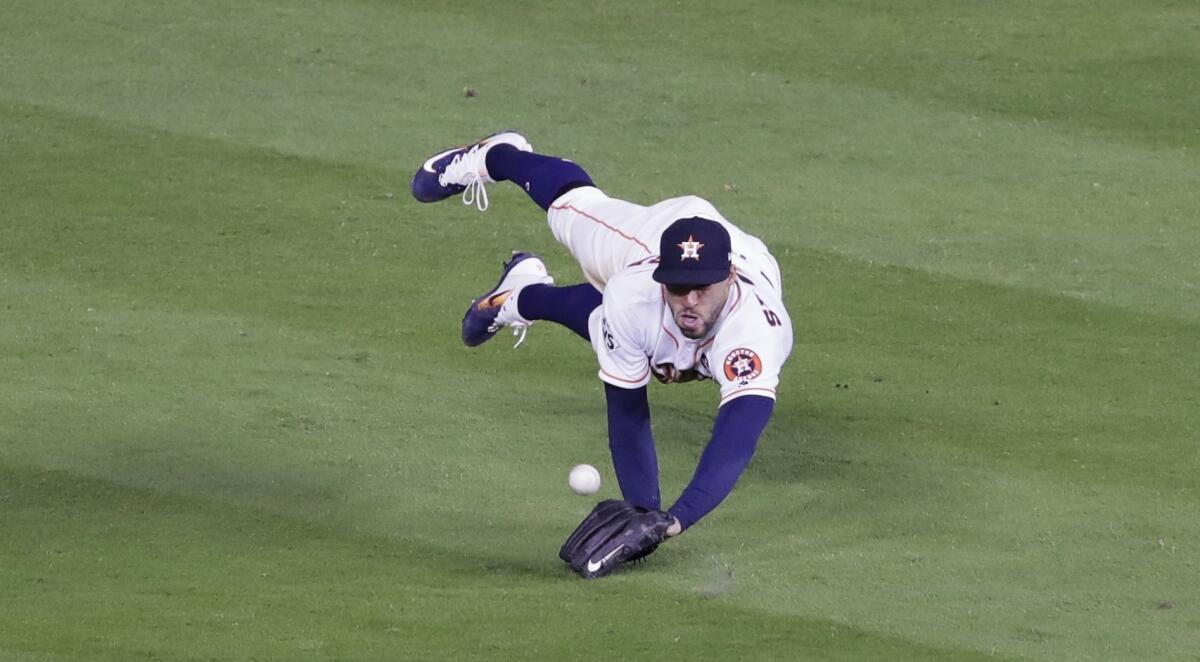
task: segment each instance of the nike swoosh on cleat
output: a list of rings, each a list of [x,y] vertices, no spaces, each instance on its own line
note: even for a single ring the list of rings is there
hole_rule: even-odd
[[[435,155],[426,160],[421,168],[431,174],[440,174],[432,168],[432,164],[438,160],[454,152],[472,147],[485,145],[492,138],[490,136],[475,143],[449,149]]]
[[[488,309],[500,306],[506,301],[511,291],[512,290],[506,290],[506,291],[494,294],[483,299],[477,306],[478,309]]]
[[[463,148],[459,147],[460,148],[452,148],[436,154],[425,161],[422,167],[423,170],[431,174],[440,174],[433,169],[432,164],[451,153]]]
[[[623,549],[624,545],[622,544],[610,552],[598,561],[589,560],[586,566],[588,572],[593,573],[602,568],[609,560]]]

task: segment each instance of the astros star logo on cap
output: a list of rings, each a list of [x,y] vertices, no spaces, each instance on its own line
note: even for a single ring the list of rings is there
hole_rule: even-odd
[[[688,240],[677,244],[682,251],[681,260],[690,258],[699,261],[700,257],[699,251],[705,244],[694,240],[694,236],[689,234]]]

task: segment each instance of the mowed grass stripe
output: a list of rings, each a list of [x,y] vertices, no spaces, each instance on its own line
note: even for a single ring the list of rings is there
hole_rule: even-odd
[[[66,659],[121,659],[169,656],[175,659],[290,657],[396,659],[530,657],[536,658],[611,659],[613,655],[635,655],[640,659],[896,659],[983,659],[967,651],[919,646],[895,637],[881,637],[821,619],[788,618],[738,609],[718,600],[667,593],[631,578],[606,584],[586,584],[563,575],[486,565],[386,537],[370,536],[202,499],[166,495],[63,472],[19,469],[6,464],[0,468],[5,506],[0,522],[23,535],[0,542],[4,573],[13,598],[0,613],[6,649],[23,655],[59,655]],[[673,607],[653,628],[646,627],[643,614],[629,604],[665,602]],[[710,644],[714,632],[721,632],[725,648],[718,652]]]
[[[126,293],[126,303],[145,297],[152,306],[201,305],[223,315],[276,318],[286,324],[301,323],[342,341],[341,356],[354,355],[356,345],[395,354],[423,379],[456,372],[464,382],[480,366],[475,354],[451,351],[435,366],[416,360],[420,353],[396,340],[428,337],[450,349],[457,346],[452,327],[462,304],[448,306],[446,291],[457,288],[464,302],[486,277],[487,262],[474,257],[475,244],[447,237],[501,224],[534,234],[540,223],[455,218],[411,228],[408,210],[384,195],[370,196],[378,172],[235,149],[227,154],[218,142],[160,135],[139,144],[121,130],[108,136],[89,125],[87,133],[100,142],[66,159],[30,150],[22,161],[48,171],[50,161],[83,164],[63,177],[13,176],[36,209],[51,198],[64,215],[55,220],[26,215],[7,245],[7,268],[53,268],[64,276]],[[1072,442],[1049,451],[1069,463],[1082,442],[1091,452],[1141,453],[1124,441],[1140,431],[1153,437],[1160,452],[1180,452],[1167,466],[1187,470],[1189,392],[1196,381],[1175,358],[1196,348],[1195,326],[1054,297],[1035,297],[1024,291],[995,288],[896,269],[865,268],[868,285],[857,272],[866,266],[809,251],[795,251],[788,262],[789,296],[797,300],[801,362],[813,348],[820,354],[855,343],[874,348],[853,366],[841,355],[833,382],[880,378],[876,392],[898,395],[932,389],[945,399],[924,423],[962,420],[968,427],[949,437],[965,440],[978,435],[979,421],[997,420],[1022,436],[1056,430]],[[126,150],[145,149],[96,177],[94,154],[120,142]],[[434,251],[413,251],[428,228],[445,238]],[[90,195],[116,181],[140,181],[137,187],[116,187],[115,200]],[[1153,468],[1144,479],[1151,484],[1171,483],[1176,471]],[[962,399],[965,377],[988,375],[974,386],[975,400]],[[519,358],[493,369],[537,373]],[[1096,430],[1126,431],[1112,441],[1096,446]],[[1113,379],[1088,377],[1094,362],[1106,367]],[[914,403],[900,400],[888,415],[904,417]],[[866,314],[847,317],[846,304],[857,300]],[[444,276],[442,289],[413,273]],[[1005,366],[1013,354],[1026,354],[1031,360]],[[586,362],[577,346],[561,350]],[[458,274],[440,268],[447,260],[458,265]],[[980,452],[1013,453],[985,445]],[[889,369],[881,363],[884,356],[898,363]]]
[[[409,175],[280,154],[274,151],[126,125],[23,104],[8,104],[3,138],[12,157],[2,164],[12,184],[2,254],[6,269],[32,274],[47,269],[93,285],[163,293],[156,303],[168,307],[175,298],[190,308],[201,306],[224,312],[244,311],[322,323],[323,328],[344,328],[348,309],[355,308],[354,326],[361,334],[405,332],[427,320],[419,311],[432,305],[444,311],[463,309],[490,264],[499,264],[506,254],[503,243],[485,254],[464,237],[518,241],[538,234],[537,247],[552,244],[539,222],[507,223],[504,212],[482,222],[479,218],[430,220],[414,213],[407,191]],[[431,283],[470,284],[450,304],[447,292]]]
[[[11,22],[14,66],[6,73],[12,96],[52,107],[337,161],[382,165],[414,163],[434,148],[510,124],[526,129],[539,147],[579,159],[616,194],[643,201],[697,191],[707,194],[732,218],[783,247],[790,236],[803,236],[803,247],[1115,304],[1146,312],[1196,319],[1200,302],[1192,256],[1200,252],[1200,234],[1192,228],[1200,166],[1189,147],[1197,138],[1183,77],[1197,56],[1185,10],[1172,1],[1147,5],[1072,3],[1054,8],[913,3],[871,7],[763,2],[680,14],[597,7],[562,22],[560,12],[535,6],[483,18],[472,6],[442,13],[371,3],[325,4],[308,13],[274,2],[238,8],[237,26],[215,21],[206,9],[146,3],[136,21],[123,20],[100,2],[67,16],[22,14]],[[79,32],[96,25],[108,38],[79,41]],[[1071,27],[1062,38],[1044,38],[1065,20]],[[737,39],[737,30],[755,26],[756,39]],[[456,24],[465,36],[488,32],[489,39],[454,38]],[[428,44],[456,43],[433,56]],[[534,76],[516,62],[538,62]],[[462,96],[466,85],[481,90],[473,99]]]

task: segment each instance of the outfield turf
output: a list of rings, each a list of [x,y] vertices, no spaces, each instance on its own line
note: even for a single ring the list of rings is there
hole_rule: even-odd
[[[429,4],[375,0],[168,3],[80,1],[0,4],[0,660],[181,659],[1196,660],[1200,644],[1200,10],[1195,1],[559,2]],[[471,298],[491,286],[511,248],[541,251],[561,284],[581,275],[518,189],[494,186],[486,215],[458,204],[418,205],[406,193],[411,172],[431,152],[510,126],[526,131],[537,149],[578,160],[610,194],[641,202],[698,193],[774,249],[797,334],[774,419],[735,494],[710,517],[636,568],[593,583],[570,576],[555,552],[591,503],[566,489],[566,470],[580,461],[598,465],[616,496],[606,448],[603,396],[590,349],[564,329],[539,324],[516,352],[506,337],[474,351],[460,346],[458,320]],[[689,480],[718,399],[712,383],[650,388],[667,501]]]

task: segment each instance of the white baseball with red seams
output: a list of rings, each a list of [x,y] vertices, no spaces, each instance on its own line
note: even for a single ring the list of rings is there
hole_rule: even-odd
[[[592,495],[599,491],[601,484],[601,478],[598,470],[593,466],[589,464],[580,464],[573,467],[570,471],[568,479],[568,483],[571,489],[578,494],[583,495]]]

